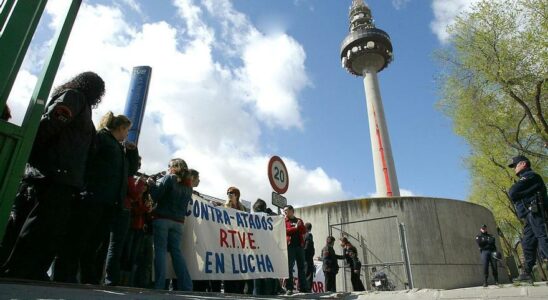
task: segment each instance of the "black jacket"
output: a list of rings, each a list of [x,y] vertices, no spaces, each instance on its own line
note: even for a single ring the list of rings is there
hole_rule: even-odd
[[[539,196],[544,206],[544,210],[548,209],[548,197],[546,187],[541,176],[533,171],[529,168],[521,171],[518,175],[519,179],[509,190],[508,194],[515,206],[517,214],[519,218],[525,218],[529,212],[529,208],[532,202]]]
[[[326,245],[322,250],[322,256],[323,264],[322,269],[324,272],[331,273],[338,273],[339,268],[337,259],[344,259],[344,256],[336,254],[333,248],[334,247],[330,245]]]
[[[350,265],[351,269],[353,274],[358,274],[358,277],[361,271],[361,263],[358,258],[359,257],[355,256],[349,260],[351,261]],[[354,271],[359,271],[356,273],[354,273]]]
[[[485,233],[481,233],[476,236],[476,241],[481,252],[482,251],[486,250],[491,251],[496,251],[496,247],[495,240],[494,236],[486,232]]]
[[[314,256],[315,252],[313,237],[313,236],[311,232],[307,232],[305,235],[304,239],[305,243],[304,248],[305,260],[310,261],[312,261]]]
[[[128,165],[124,148],[107,129],[100,129],[97,133],[91,156],[89,162],[86,174],[86,189],[89,199],[111,205],[122,207],[124,199],[127,193],[128,177]]]
[[[352,245],[350,245],[348,249],[346,246],[343,249],[343,255],[345,258],[347,264],[351,265],[353,260],[349,253],[350,249],[351,250],[357,255],[357,248]]]
[[[80,188],[84,185],[84,178],[86,163],[91,144],[96,132],[92,121],[91,106],[87,101],[83,93],[76,90],[68,90],[50,100],[41,119],[29,160],[29,166],[35,168],[51,182],[69,185]],[[37,174],[26,174],[27,177],[33,177]]]

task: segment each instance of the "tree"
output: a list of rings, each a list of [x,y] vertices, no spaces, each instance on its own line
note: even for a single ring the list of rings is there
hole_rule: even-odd
[[[514,240],[519,236],[521,226],[506,192],[515,178],[512,170],[506,167],[509,158],[518,154],[524,154],[530,158],[533,166],[546,181],[548,173],[548,126],[547,121],[548,99],[547,95],[548,65],[548,2],[544,0],[482,0],[470,12],[459,16],[454,25],[449,28],[452,38],[449,46],[438,54],[443,67],[441,78],[443,99],[439,102],[441,110],[453,120],[455,132],[464,138],[470,146],[471,152],[465,161],[472,177],[472,185],[468,200],[488,207],[494,214],[498,224],[506,236]]]

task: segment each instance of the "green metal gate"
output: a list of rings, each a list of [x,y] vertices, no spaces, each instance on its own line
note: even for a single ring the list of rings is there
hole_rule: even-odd
[[[16,125],[0,120],[0,238],[2,238],[15,194],[28,159],[40,120],[71,31],[81,4],[81,0],[72,0],[62,25],[58,31],[48,57],[45,63],[34,90],[21,126]],[[41,16],[48,0],[6,0],[0,2],[0,114],[4,109],[5,105]]]

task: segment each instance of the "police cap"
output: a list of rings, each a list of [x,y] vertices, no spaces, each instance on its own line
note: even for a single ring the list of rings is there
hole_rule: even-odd
[[[528,163],[529,164],[530,162],[528,158],[522,155],[520,155],[513,157],[509,162],[508,167],[512,168],[516,168],[515,167],[519,162],[524,161]]]

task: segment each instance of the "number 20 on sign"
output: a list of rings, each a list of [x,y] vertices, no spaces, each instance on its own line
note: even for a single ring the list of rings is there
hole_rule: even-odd
[[[268,166],[268,176],[270,183],[272,187],[277,193],[282,194],[286,192],[288,188],[289,183],[289,179],[287,169],[284,163],[279,156],[273,156],[270,160]]]

